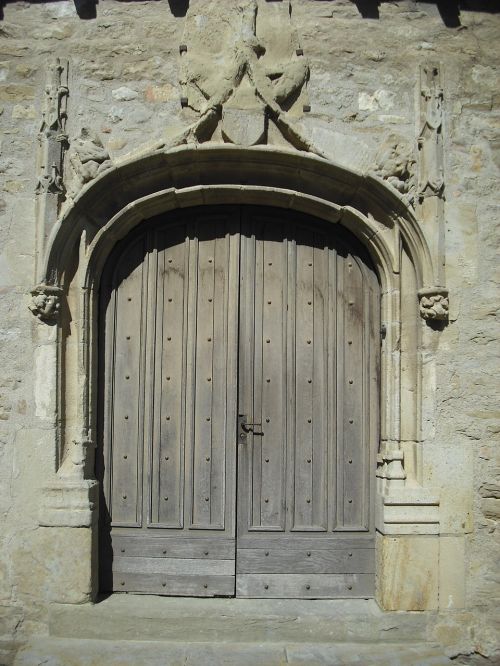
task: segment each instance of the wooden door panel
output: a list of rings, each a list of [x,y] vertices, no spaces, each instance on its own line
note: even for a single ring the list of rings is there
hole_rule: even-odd
[[[243,598],[292,598],[315,599],[350,598],[365,598],[373,596],[374,584],[374,574],[306,574],[284,573],[282,574],[239,574],[237,578],[237,596]]]
[[[158,557],[162,558],[168,555],[169,558],[203,559],[235,560],[235,541],[231,538],[185,538],[181,540],[175,537],[167,536],[143,536],[113,535],[113,551],[123,557],[144,557],[153,558]]]
[[[238,553],[237,566],[237,572],[250,573],[286,573],[291,571],[298,573],[330,574],[335,573],[374,573],[373,549],[362,549],[358,547],[350,549],[337,549],[313,548],[307,549],[289,548],[285,549],[268,547],[259,549],[244,549]]]
[[[142,456],[144,413],[142,400],[144,360],[144,321],[146,305],[146,289],[144,263],[144,239],[139,239],[132,246],[127,256],[114,267],[113,274],[108,277],[116,286],[107,304],[107,309],[103,314],[111,334],[107,339],[106,365],[104,370],[109,389],[104,405],[108,445],[104,452],[106,468],[114,470],[106,479],[109,516],[114,526],[137,527],[142,524],[141,498],[142,494]]]
[[[373,596],[374,567],[373,514],[370,496],[378,424],[371,413],[377,409],[377,320],[378,284],[368,261],[347,249],[352,241],[336,228],[320,224],[313,226],[302,216],[288,212],[279,217],[266,210],[246,210],[242,225],[241,353],[240,390],[242,398],[240,411],[260,434],[249,433],[239,445],[239,507],[237,560],[237,594],[241,596],[312,597]],[[349,550],[342,550],[343,531],[355,536]],[[279,507],[279,520],[270,520],[265,506]],[[308,582],[301,574],[315,574]]]
[[[102,580],[103,589],[116,591],[170,596],[197,597],[234,596],[235,586],[235,574],[225,576],[221,575],[176,574],[132,572],[115,571],[111,573],[107,571],[103,573]]]
[[[189,244],[186,238],[186,227],[182,225],[169,230],[167,238],[165,231],[155,231],[153,235],[153,250],[157,263],[152,277],[157,290],[150,319],[155,322],[153,343],[154,355],[150,360],[154,370],[153,389],[149,396],[152,406],[152,431],[150,455],[151,483],[147,484],[149,525],[158,528],[182,528],[184,524],[184,505],[185,479],[184,469],[185,427],[184,411],[186,379],[186,338],[184,334],[187,327],[188,271]]]
[[[237,397],[237,326],[239,253],[238,212],[229,208],[211,213],[191,211],[176,215],[170,225],[161,219],[153,221],[136,234],[136,240],[123,243],[116,251],[116,262],[128,266],[137,264],[133,271],[125,269],[120,285],[115,278],[103,289],[102,301],[112,300],[117,305],[104,322],[103,341],[118,338],[112,325],[115,320],[125,327],[135,325],[133,332],[140,359],[130,371],[136,389],[133,395],[121,393],[104,419],[104,450],[121,450],[122,443],[106,425],[108,418],[114,424],[123,418],[141,435],[134,440],[136,465],[134,478],[137,489],[133,515],[138,520],[111,524],[111,533],[101,541],[110,543],[102,569],[104,589],[207,596],[234,594],[235,554],[235,448]],[[134,299],[142,298],[142,318],[132,318],[128,302],[133,283]],[[114,458],[106,467],[104,480],[116,477]],[[131,410],[133,406],[142,416],[140,422],[122,414],[124,409]],[[109,362],[115,373],[123,374],[124,368],[112,358]],[[112,496],[105,489],[103,505],[110,511]],[[106,394],[112,396],[112,384],[104,377]],[[141,256],[130,255],[135,242],[139,244]]]
[[[374,448],[378,435],[378,371],[379,289],[374,272],[356,241],[335,227],[289,211],[228,206],[185,211],[154,220],[118,247],[103,279],[101,298],[101,351],[103,464],[103,558],[102,575],[104,589],[166,594],[206,596],[234,594],[236,559],[238,596],[323,598],[373,595],[374,565],[373,484]],[[237,433],[237,414],[246,416],[249,432]],[[235,548],[236,500],[238,542]]]

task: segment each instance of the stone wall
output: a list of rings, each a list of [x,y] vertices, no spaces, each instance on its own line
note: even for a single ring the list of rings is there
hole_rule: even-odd
[[[435,211],[415,202],[417,212],[428,225],[441,216],[445,248],[428,240],[446,264],[443,275],[450,294],[449,325],[424,329],[428,347],[435,359],[435,371],[425,375],[422,485],[440,490],[440,540],[436,558],[440,581],[439,613],[432,637],[448,646],[451,654],[492,656],[500,649],[498,638],[500,475],[498,387],[500,333],[498,328],[500,224],[498,182],[500,163],[500,16],[486,11],[461,11],[459,27],[447,28],[434,3],[404,1],[380,3],[378,19],[362,18],[355,3],[348,1],[290,0],[294,30],[288,46],[307,59],[309,76],[297,80],[287,107],[294,126],[269,130],[268,143],[316,152],[350,169],[377,174],[407,198],[418,196],[418,138],[422,131],[421,65],[438,64],[444,93],[442,125],[444,188]],[[39,323],[28,308],[30,290],[36,284],[42,261],[43,235],[81,187],[109,165],[148,149],[211,138],[196,126],[203,100],[196,101],[192,91],[201,79],[185,77],[181,45],[206,15],[221,21],[221,1],[161,2],[100,2],[95,20],[80,20],[71,1],[38,4],[8,3],[0,27],[0,334],[2,357],[0,368],[0,513],[2,517],[0,577],[1,631],[6,641],[45,632],[48,599],[82,601],[71,597],[72,580],[60,579],[61,562],[73,557],[76,577],[90,564],[90,544],[76,526],[73,551],[38,522],[42,488],[53,476],[62,459],[55,445],[58,425],[54,347],[55,327]],[[61,194],[43,204],[35,191],[42,174],[43,147],[39,138],[44,114],[47,122],[47,86],[54,57],[69,63],[63,114],[64,133],[69,136],[69,149],[61,175],[67,183],[67,202]],[[231,129],[213,130],[211,141],[249,140],[258,135],[242,134],[236,117]],[[93,167],[83,175],[80,145],[89,149],[90,135]],[[258,1],[262,17],[286,4]],[[437,547],[431,535],[417,560],[424,561]],[[415,556],[410,537],[399,548],[409,548],[408,558]],[[389,563],[394,554],[388,541],[384,555]],[[70,157],[77,152],[76,178]],[[204,42],[200,37],[197,54],[202,58]],[[204,44],[213,59],[213,41]],[[236,42],[228,44],[228,53],[239,48]],[[184,136],[187,127],[195,127],[194,134]],[[453,580],[446,594],[447,575]]]

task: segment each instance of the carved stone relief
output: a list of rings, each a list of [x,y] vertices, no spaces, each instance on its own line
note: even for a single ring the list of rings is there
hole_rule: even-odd
[[[31,290],[32,299],[29,308],[36,317],[41,320],[47,322],[51,322],[56,321],[60,313],[61,303],[62,289],[58,287],[49,285],[41,284]]]
[[[444,321],[448,319],[449,313],[449,301],[448,290],[445,288],[436,287],[434,288],[422,289],[418,292],[420,303],[420,313],[423,319],[434,321]]]
[[[111,159],[109,154],[98,135],[88,128],[82,128],[79,136],[72,140],[68,155],[67,182],[67,193],[69,197],[74,198],[85,184],[91,181],[112,165]]]
[[[37,234],[37,256],[42,257],[45,246],[45,242],[58,215],[60,204],[65,192],[62,176],[64,159],[68,144],[68,138],[66,133],[67,99],[69,94],[68,81],[68,62],[57,58],[50,65],[47,74],[47,81],[44,91],[44,103],[42,117],[38,135],[37,175],[37,182],[35,187],[36,199]]]
[[[219,127],[222,141],[245,146],[267,143],[268,122],[274,123],[287,141],[295,147],[304,150],[312,149],[307,139],[303,137],[295,121],[307,105],[306,86],[309,76],[309,66],[292,23],[290,3],[270,3],[254,0],[228,4],[224,22],[219,19],[213,0],[207,0],[188,10],[181,52],[181,72],[180,81],[183,107],[196,118],[187,132],[177,139],[177,143],[193,141],[202,142],[211,139]]]
[[[442,130],[443,114],[442,110],[443,98],[443,91],[440,68],[436,65],[425,65],[421,67],[420,78],[420,117],[421,127],[418,139],[419,161],[418,194],[420,199],[430,196],[441,196],[444,188],[443,159],[443,141]]]
[[[385,180],[399,192],[407,197],[408,203],[413,204],[415,193],[415,160],[412,147],[409,143],[402,138],[392,134],[387,139],[380,147],[376,155],[373,167],[375,173]]]

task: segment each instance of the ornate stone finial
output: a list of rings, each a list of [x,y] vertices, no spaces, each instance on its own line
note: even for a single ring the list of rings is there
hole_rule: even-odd
[[[419,289],[418,293],[420,304],[420,314],[422,318],[428,321],[447,321],[449,314],[449,298],[448,289],[441,287]]]
[[[31,291],[32,301],[28,307],[36,317],[42,321],[51,322],[57,320],[60,311],[62,290],[60,287],[43,284],[35,286]]]

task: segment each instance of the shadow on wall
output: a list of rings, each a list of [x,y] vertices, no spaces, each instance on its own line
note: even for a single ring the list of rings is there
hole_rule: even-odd
[[[425,9],[425,5],[435,5],[446,27],[455,28],[461,26],[460,15],[460,11],[471,11],[495,13],[500,13],[500,4],[491,0],[423,0],[420,2],[416,0],[412,3],[416,11],[420,8]],[[391,0],[352,0],[357,7],[359,12],[363,18],[376,19],[380,19],[379,8],[382,3]]]
[[[461,11],[470,11],[496,13],[500,13],[500,4],[494,0],[414,0],[412,4],[415,10],[424,9],[426,5],[436,5],[445,26],[452,28],[460,27],[461,23],[460,18]],[[379,7],[385,2],[389,2],[393,0],[351,0],[356,6],[361,16],[368,19],[380,19]],[[78,16],[82,19],[92,19],[97,17],[97,6],[100,0],[73,0]],[[176,17],[185,17],[191,0],[168,0],[168,4],[171,14]],[[3,9],[6,4],[15,2],[18,0],[0,0],[0,21],[4,18]],[[54,0],[32,0],[33,4],[46,2]],[[334,0],[313,0],[317,2],[334,2]],[[286,0],[265,0],[269,2],[281,2]],[[123,2],[133,1],[131,0],[119,0]],[[156,0],[160,2],[165,0]]]

